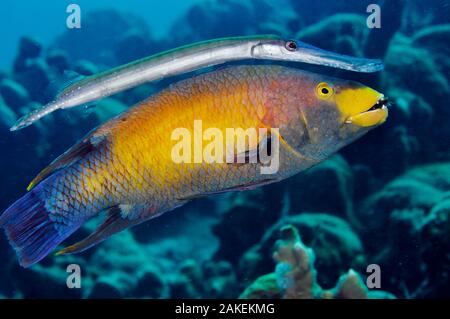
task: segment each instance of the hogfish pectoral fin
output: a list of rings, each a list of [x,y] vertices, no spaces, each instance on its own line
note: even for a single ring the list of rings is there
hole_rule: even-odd
[[[68,150],[64,153],[58,157],[48,166],[41,171],[30,183],[27,188],[27,191],[29,191],[40,182],[45,178],[56,171],[62,168],[69,166],[88,154],[97,148],[106,141],[105,136],[97,134],[87,134],[89,135],[78,142]]]
[[[247,145],[245,150],[234,155],[232,161],[230,162],[226,158],[226,162],[230,164],[238,164],[256,163],[260,162],[260,155],[262,151],[267,149],[266,153],[269,154],[271,153],[271,135],[270,131],[266,134],[258,136],[259,140],[256,144],[252,145]]]
[[[144,217],[139,217],[133,218],[127,214],[124,214],[124,211],[118,206],[114,206],[109,209],[107,213],[107,217],[101,225],[94,232],[84,239],[74,244],[62,249],[55,253],[55,255],[73,254],[81,252],[101,242],[111,236],[127,228],[138,224],[148,219]]]

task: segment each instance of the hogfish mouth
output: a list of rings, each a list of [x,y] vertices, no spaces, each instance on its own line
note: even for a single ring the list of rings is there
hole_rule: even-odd
[[[352,124],[364,127],[367,127],[379,125],[385,122],[388,116],[388,108],[390,105],[390,101],[382,95],[369,109],[356,115],[351,116],[346,119],[345,123]]]
[[[388,98],[382,97],[366,112],[368,112],[381,109],[387,109],[388,106],[390,106],[390,102]]]
[[[359,84],[355,84],[347,88],[342,88],[336,92],[335,101],[338,108],[340,110],[342,123],[350,124],[362,127],[370,127],[379,125],[386,121],[388,114],[388,107],[390,104],[389,100],[381,93],[368,87]]]

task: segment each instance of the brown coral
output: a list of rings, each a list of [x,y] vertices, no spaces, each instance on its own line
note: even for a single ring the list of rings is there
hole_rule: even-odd
[[[286,299],[362,299],[380,297],[394,297],[388,293],[378,294],[371,294],[358,273],[351,269],[345,274],[340,277],[337,284],[333,289],[325,290],[320,287],[316,279],[317,274],[314,265],[315,256],[313,251],[304,245],[301,240],[297,230],[294,226],[289,225],[281,228],[281,239],[276,242],[276,250],[273,256],[277,263],[275,272],[260,277],[241,294],[240,298],[273,298],[280,297]]]

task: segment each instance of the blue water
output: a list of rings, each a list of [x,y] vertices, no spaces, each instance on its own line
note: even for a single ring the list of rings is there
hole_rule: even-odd
[[[80,75],[89,75],[161,51],[197,41],[239,35],[276,34],[288,39],[298,39],[325,49],[355,56],[382,59],[386,67],[381,73],[363,74],[298,64],[285,65],[359,81],[385,94],[392,102],[387,122],[318,165],[285,181],[253,190],[195,200],[181,208],[114,236],[88,251],[72,256],[49,256],[29,269],[22,268],[2,231],[0,237],[0,298],[191,298],[286,297],[286,289],[292,285],[286,270],[301,266],[306,254],[295,265],[272,259],[281,228],[291,225],[297,230],[302,242],[314,252],[316,262],[308,270],[317,272],[317,283],[325,293],[353,268],[360,278],[358,290],[365,296],[376,298],[450,298],[450,166],[450,110],[447,103],[450,92],[450,5],[448,1],[394,0],[377,2],[381,9],[381,28],[368,28],[366,7],[373,2],[364,0],[311,2],[307,0],[210,1],[76,0],[81,9],[81,29],[68,29],[66,6],[75,1],[6,1],[1,2],[0,99],[0,213],[24,194],[29,181],[42,169],[92,129],[178,79],[174,78],[142,86],[98,102],[94,107],[82,107],[54,113],[35,125],[17,132],[7,130],[18,117],[51,100],[66,81]],[[78,265],[82,271],[80,289],[66,286],[69,264]],[[381,282],[374,287],[367,284],[369,265],[376,265],[381,273]],[[93,220],[69,239],[68,243],[76,242],[93,231],[98,220]],[[255,288],[254,282],[267,273],[273,279]],[[325,294],[309,291],[296,292],[321,299]],[[341,294],[353,299],[362,295]]]
[[[4,14],[0,22],[0,29],[9,31],[3,33],[2,36],[6,45],[0,52],[0,67],[4,69],[10,66],[17,51],[17,45],[21,36],[26,35],[33,37],[44,45],[48,45],[57,36],[67,30],[66,21],[68,14],[66,11],[67,6],[72,3],[76,3],[80,6],[82,19],[91,12],[96,10],[108,8],[120,10],[140,16],[146,23],[151,34],[158,39],[167,36],[170,28],[174,22],[178,19],[191,7],[201,1],[185,1],[181,0],[157,1],[132,0],[128,1],[88,0],[75,1],[46,1],[32,0],[22,1],[6,0],[2,2],[2,6],[7,9],[7,14]],[[171,12],[166,15],[161,15],[160,12]],[[75,43],[72,45],[80,45]]]

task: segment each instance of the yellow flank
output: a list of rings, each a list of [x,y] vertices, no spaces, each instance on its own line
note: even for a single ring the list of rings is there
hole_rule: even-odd
[[[160,94],[156,98],[143,103],[117,120],[112,130],[112,149],[115,159],[111,164],[116,171],[126,170],[123,174],[128,176],[131,186],[139,192],[146,192],[150,184],[147,178],[150,176],[152,188],[157,188],[161,193],[177,191],[202,165],[196,164],[179,165],[174,162],[171,156],[173,147],[176,142],[171,139],[172,132],[178,128],[185,128],[190,132],[192,139],[191,149],[194,150],[194,120],[201,120],[203,132],[210,127],[218,128],[225,136],[226,128],[257,128],[265,126],[260,121],[264,114],[262,99],[249,98],[249,86],[245,83],[235,81],[224,85],[220,85],[210,88],[206,85],[201,86],[194,84],[183,91],[170,90]],[[221,165],[214,165],[214,169],[220,169]],[[203,148],[209,141],[203,141]],[[210,175],[211,183],[215,177]],[[259,105],[253,105],[255,100]]]

